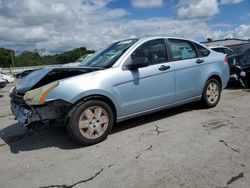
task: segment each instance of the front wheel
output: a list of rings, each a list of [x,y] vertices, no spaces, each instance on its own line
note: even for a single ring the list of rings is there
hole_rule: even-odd
[[[68,132],[71,137],[76,141],[82,145],[90,145],[95,144],[102,141],[107,138],[107,137],[111,130],[114,123],[114,117],[113,112],[110,106],[104,102],[103,101],[95,100],[85,101],[84,103],[79,105],[73,112],[69,122],[68,121],[67,128]]]
[[[213,79],[209,79],[206,84],[204,88],[201,101],[204,107],[209,108],[215,107],[218,103],[220,99],[221,93],[221,87],[218,81],[219,80]]]

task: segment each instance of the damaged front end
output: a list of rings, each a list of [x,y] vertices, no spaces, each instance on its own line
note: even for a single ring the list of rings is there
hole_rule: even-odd
[[[48,85],[30,91],[25,93],[25,95],[18,93],[16,89],[14,89],[10,92],[11,104],[11,110],[14,115],[18,121],[20,125],[25,126],[25,127],[33,123],[38,122],[46,122],[52,120],[63,119],[63,118],[68,111],[71,105],[71,104],[65,101],[61,100],[52,101],[48,102],[45,102],[46,96],[47,95],[48,95],[49,90],[47,89],[46,91],[45,87],[52,89],[50,85],[52,84],[48,84]]]
[[[11,110],[14,115],[18,121],[21,126],[27,126],[37,122],[42,122],[44,123],[53,120],[64,120],[71,107],[72,104],[63,100],[45,101],[50,92],[60,84],[60,80],[63,79],[94,71],[86,68],[48,68],[36,71],[26,77],[17,84],[15,88],[10,91],[11,105]]]

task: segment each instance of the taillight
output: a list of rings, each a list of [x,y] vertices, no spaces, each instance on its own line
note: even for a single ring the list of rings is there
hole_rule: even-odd
[[[224,59],[224,64],[228,64],[228,59],[226,55]]]

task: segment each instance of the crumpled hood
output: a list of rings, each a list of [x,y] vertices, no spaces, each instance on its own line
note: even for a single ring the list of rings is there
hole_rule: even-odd
[[[29,74],[20,81],[18,82],[16,86],[16,90],[20,93],[24,93],[24,92],[29,90],[38,82],[52,70],[54,69],[50,68],[43,68],[45,69],[40,69]]]
[[[100,70],[100,68],[84,67],[62,67],[56,68],[48,67],[50,68],[46,68],[40,69],[29,74],[25,77],[16,85],[16,89],[17,93],[22,94],[23,94],[27,91],[43,86],[57,80],[59,80],[86,73],[95,71]]]

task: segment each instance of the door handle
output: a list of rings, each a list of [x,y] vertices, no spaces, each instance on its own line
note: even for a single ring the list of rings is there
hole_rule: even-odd
[[[202,59],[197,59],[196,63],[199,64],[203,63],[205,61]]]
[[[170,69],[170,66],[160,65],[162,66],[158,69],[161,71],[164,71]]]

